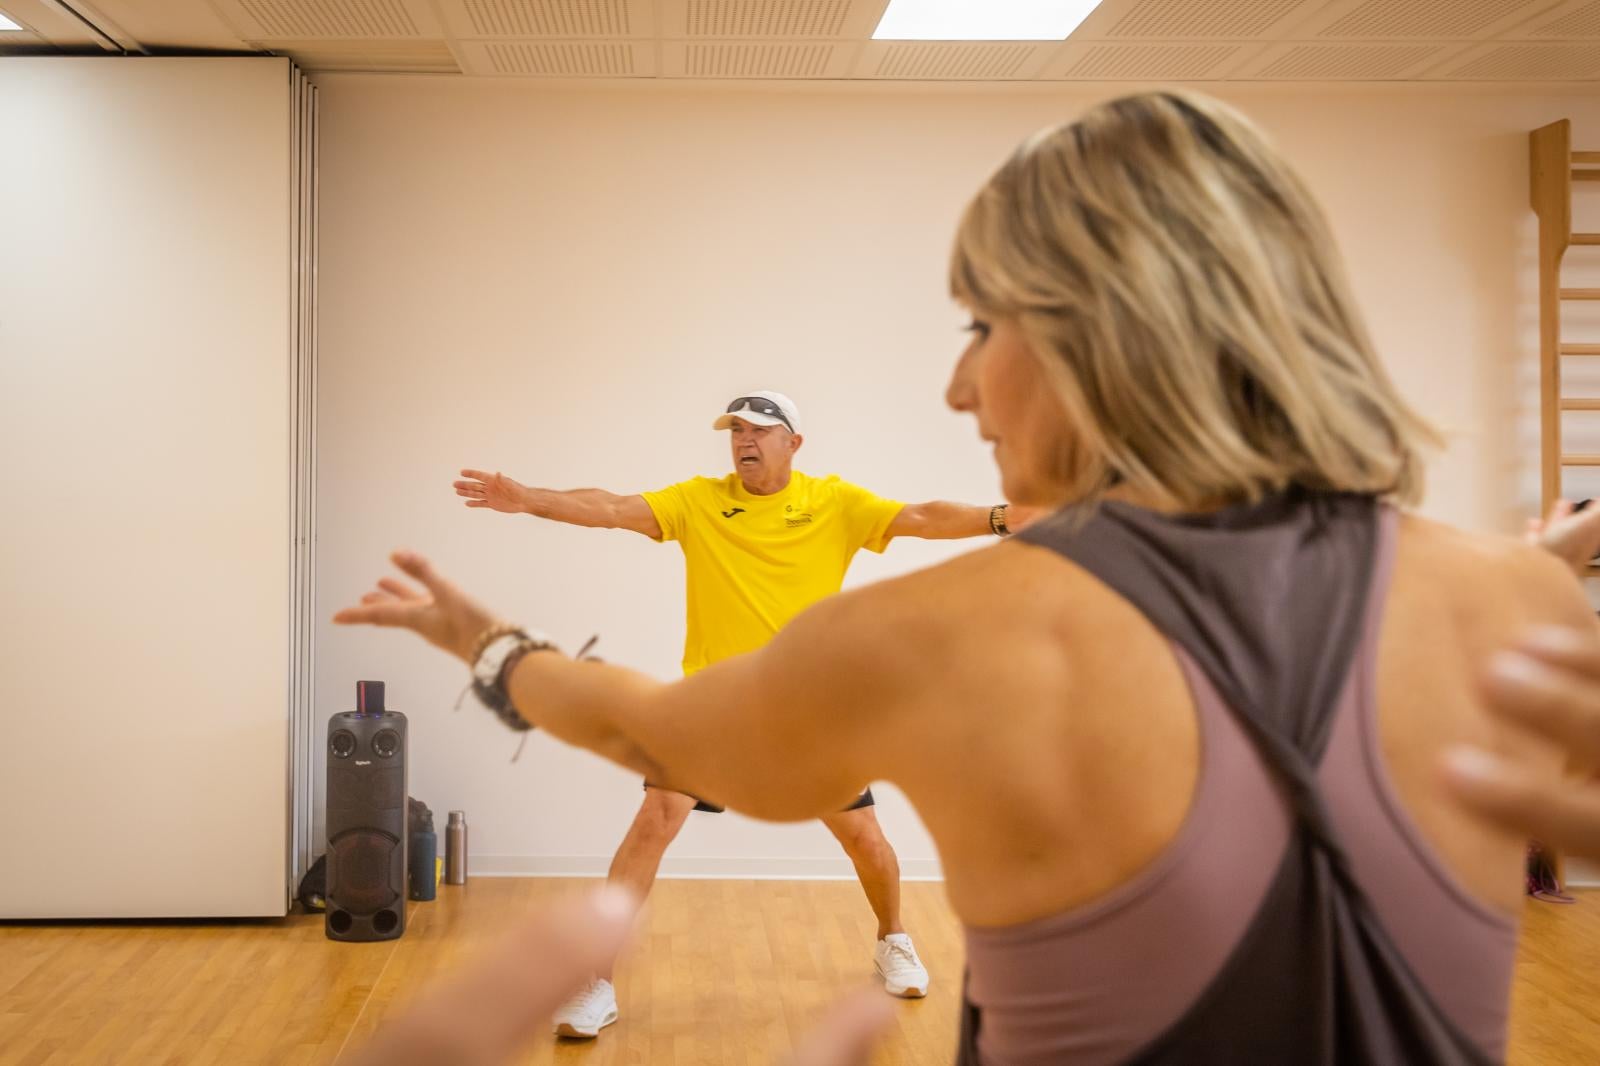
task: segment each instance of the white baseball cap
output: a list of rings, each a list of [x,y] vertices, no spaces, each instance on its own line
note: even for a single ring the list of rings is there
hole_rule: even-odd
[[[719,416],[712,425],[715,430],[731,429],[737,419],[761,426],[785,425],[792,433],[800,434],[798,410],[794,402],[782,393],[764,390],[743,395],[730,402],[725,413]]]

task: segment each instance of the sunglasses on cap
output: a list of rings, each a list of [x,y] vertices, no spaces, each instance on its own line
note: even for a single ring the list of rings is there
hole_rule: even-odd
[[[732,414],[745,410],[766,415],[777,418],[793,433],[794,429],[787,416],[778,404],[768,398],[747,396],[736,399],[729,404],[725,413]]]

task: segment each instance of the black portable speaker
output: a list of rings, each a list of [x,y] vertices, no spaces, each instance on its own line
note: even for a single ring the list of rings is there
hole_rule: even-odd
[[[328,724],[325,818],[328,843],[325,930],[328,938],[341,941],[379,941],[401,937],[405,926],[408,824],[407,783],[407,724],[405,715],[384,710],[384,682],[357,682],[357,710],[333,715]]]

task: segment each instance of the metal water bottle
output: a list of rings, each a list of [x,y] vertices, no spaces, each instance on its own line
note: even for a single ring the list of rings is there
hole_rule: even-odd
[[[463,811],[449,811],[446,831],[446,859],[445,880],[447,884],[458,885],[465,884],[467,876],[467,827]]]

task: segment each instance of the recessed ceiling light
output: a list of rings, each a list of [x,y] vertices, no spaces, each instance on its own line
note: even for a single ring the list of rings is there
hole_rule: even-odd
[[[1062,40],[1069,36],[1099,4],[1099,0],[895,0],[891,0],[872,37],[877,40]]]
[[[2,12],[0,12],[0,32],[13,31],[21,31],[22,27],[10,19]]]

